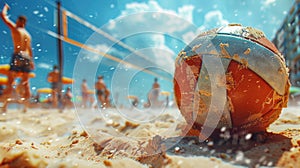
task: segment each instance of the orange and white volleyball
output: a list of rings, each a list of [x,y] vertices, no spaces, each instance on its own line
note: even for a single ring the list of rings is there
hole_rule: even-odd
[[[244,27],[238,24],[230,24],[230,25],[205,32],[199,35],[178,54],[175,65],[174,86],[175,99],[180,110],[190,128],[188,135],[201,135],[208,136],[217,129],[226,128],[234,132],[244,131],[253,133],[258,132],[265,131],[269,125],[278,118],[283,108],[287,106],[289,90],[288,70],[286,66],[284,58],[277,49],[266,37],[262,31],[251,27]]]

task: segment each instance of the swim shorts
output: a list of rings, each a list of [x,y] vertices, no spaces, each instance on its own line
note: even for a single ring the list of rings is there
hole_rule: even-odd
[[[31,62],[30,62],[31,60],[22,56],[20,53],[14,53],[12,56],[12,58],[10,64],[10,71],[23,72],[31,72]]]
[[[96,93],[99,97],[100,96],[104,95],[105,91],[104,93],[104,90],[97,90]]]
[[[54,90],[58,90],[59,88],[59,83],[57,82],[52,82],[51,84],[51,88]]]

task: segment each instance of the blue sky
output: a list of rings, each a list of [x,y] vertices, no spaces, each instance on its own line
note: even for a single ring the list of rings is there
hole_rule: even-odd
[[[239,23],[245,26],[251,26],[262,30],[270,41],[274,36],[276,31],[281,25],[290,8],[295,0],[228,0],[224,1],[216,0],[205,1],[201,0],[140,0],[136,1],[126,0],[61,0],[62,7],[71,13],[76,15],[100,29],[106,32],[111,36],[137,52],[135,53],[113,42],[69,17],[68,18],[68,33],[69,37],[97,50],[111,55],[125,61],[154,72],[161,75],[159,79],[163,90],[172,91],[172,83],[164,78],[171,79],[174,69],[174,60],[180,50],[200,32],[231,23]],[[143,98],[151,87],[154,76],[146,73],[141,72],[130,64],[121,64],[67,43],[63,43],[64,59],[64,75],[76,79],[73,89],[77,93],[82,79],[87,77],[89,86],[92,89],[96,76],[100,74],[105,76],[105,81],[115,94],[125,93],[121,97],[129,94],[133,94]],[[51,0],[28,0],[24,1],[18,0],[0,0],[1,7],[6,1],[11,7],[9,14],[11,19],[15,21],[18,15],[23,14],[28,18],[28,30],[32,36],[32,44],[36,67],[35,72],[37,77],[30,80],[32,88],[50,87],[46,80],[47,74],[57,62],[56,38],[48,34],[48,30],[56,32],[55,1]],[[0,63],[5,65],[9,62],[12,51],[12,43],[9,29],[0,21]]]

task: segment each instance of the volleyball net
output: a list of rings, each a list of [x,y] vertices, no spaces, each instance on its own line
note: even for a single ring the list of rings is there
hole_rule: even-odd
[[[31,26],[35,29],[42,31],[55,38],[58,38],[64,42],[85,50],[92,53],[97,55],[100,57],[104,57],[110,60],[123,65],[127,67],[132,68],[137,70],[168,81],[174,80],[168,76],[160,74],[154,70],[145,68],[139,65],[134,62],[129,62],[120,57],[104,51],[102,51],[84,42],[79,40],[74,37],[75,31],[79,32],[80,27],[83,29],[89,29],[90,33],[96,33],[101,36],[108,40],[115,45],[121,47],[130,53],[134,53],[134,55],[145,61],[149,62],[154,65],[157,64],[147,56],[141,52],[136,51],[134,48],[126,44],[120,40],[116,38],[89,22],[80,17],[66,9],[61,6],[61,26],[62,30],[60,35],[54,31],[44,29],[39,27]],[[55,8],[57,8],[55,4],[51,2],[45,1]],[[72,25],[75,23],[75,21],[77,26]],[[71,27],[70,23],[72,23]]]

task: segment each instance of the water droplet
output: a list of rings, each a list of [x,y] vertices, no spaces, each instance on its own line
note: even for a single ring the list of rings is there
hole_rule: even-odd
[[[238,151],[236,155],[236,156],[235,160],[238,161],[243,161],[244,159],[244,153],[240,151]]]
[[[265,153],[269,153],[270,150],[267,148],[265,149],[264,150]]]
[[[177,165],[181,165],[183,162],[184,161],[180,160],[177,162]]]
[[[115,6],[116,5],[112,4],[111,3],[110,8],[114,8]]]
[[[38,14],[39,12],[40,11],[37,10],[33,11],[33,14]]]
[[[269,162],[268,162],[267,166],[269,167],[273,166],[273,162],[271,161]]]
[[[108,151],[112,154],[116,152],[116,149],[114,149],[112,150]]]
[[[209,149],[205,147],[202,149],[203,152],[207,152],[208,150]]]
[[[206,144],[211,147],[214,145],[213,141],[210,141]]]
[[[245,163],[249,165],[251,162],[251,160],[249,159],[245,159]]]
[[[226,152],[227,153],[229,154],[232,153],[232,149],[227,149]]]
[[[113,124],[113,120],[111,119],[107,121],[107,124]]]
[[[188,142],[188,146],[189,145],[195,144],[195,140],[192,140]]]
[[[174,150],[176,152],[180,152],[180,147],[175,147]]]
[[[44,11],[47,12],[49,11],[47,7],[44,7]]]
[[[246,140],[250,140],[252,136],[251,132],[250,134],[249,132],[245,137]]]
[[[225,132],[226,131],[226,127],[222,127],[220,130],[221,132]]]

